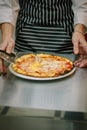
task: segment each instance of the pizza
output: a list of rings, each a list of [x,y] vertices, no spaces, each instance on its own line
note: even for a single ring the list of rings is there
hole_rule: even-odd
[[[12,69],[16,72],[23,75],[35,77],[41,78],[45,78],[56,77],[63,75],[69,72],[73,69],[74,66],[72,61],[67,58],[55,55],[50,54],[46,54],[42,53],[40,54],[26,54],[16,59],[14,63],[12,65]]]

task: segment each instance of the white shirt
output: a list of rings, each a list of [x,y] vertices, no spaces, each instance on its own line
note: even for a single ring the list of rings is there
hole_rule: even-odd
[[[13,24],[15,27],[16,21],[18,14],[20,7],[19,9],[19,4],[18,0],[0,0],[0,24],[3,23],[7,22]]]
[[[16,21],[20,7],[19,9],[19,1],[17,0],[0,0],[0,24],[3,23],[7,22],[13,24],[15,27]],[[80,23],[85,25],[87,28],[87,0],[72,0],[73,4],[72,8],[74,13],[74,24]]]

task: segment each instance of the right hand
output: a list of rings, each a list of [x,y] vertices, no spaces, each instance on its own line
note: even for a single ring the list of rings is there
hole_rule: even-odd
[[[11,37],[12,38],[8,38],[2,41],[0,45],[0,50],[6,51],[6,52],[10,54],[13,50],[14,48],[15,43],[13,38]],[[3,61],[0,57],[0,72],[4,74],[7,72],[7,69],[4,63],[4,59]]]
[[[87,42],[85,37],[86,36],[78,32],[74,32],[72,38],[73,47],[74,51],[74,54],[80,54],[84,51],[81,51],[82,49],[85,50],[87,47]],[[85,47],[86,47],[86,48],[85,49]],[[86,52],[84,52],[84,53],[85,53]]]
[[[79,47],[79,55],[80,53],[79,59],[74,62],[75,66],[82,68],[86,67],[87,69],[87,42],[84,42],[85,43],[80,44]],[[86,41],[87,41],[87,34],[86,36]]]

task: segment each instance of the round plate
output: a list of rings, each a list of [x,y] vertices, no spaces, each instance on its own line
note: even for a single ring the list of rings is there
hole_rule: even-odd
[[[61,79],[66,77],[69,76],[75,72],[76,68],[75,66],[70,72],[69,72],[63,75],[56,77],[45,78],[41,78],[29,76],[23,75],[16,72],[15,72],[11,66],[13,65],[11,64],[10,63],[9,68],[10,72],[14,75],[18,77],[30,80],[50,80]]]

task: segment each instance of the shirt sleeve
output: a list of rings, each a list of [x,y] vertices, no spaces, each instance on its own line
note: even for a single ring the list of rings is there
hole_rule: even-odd
[[[10,23],[15,26],[16,22],[16,21],[18,14],[20,7],[19,9],[19,4],[18,0],[0,0],[0,24],[3,23],[7,22]]]
[[[72,0],[73,6],[72,7],[74,14],[74,25],[79,23],[84,24],[87,28],[87,0]]]

